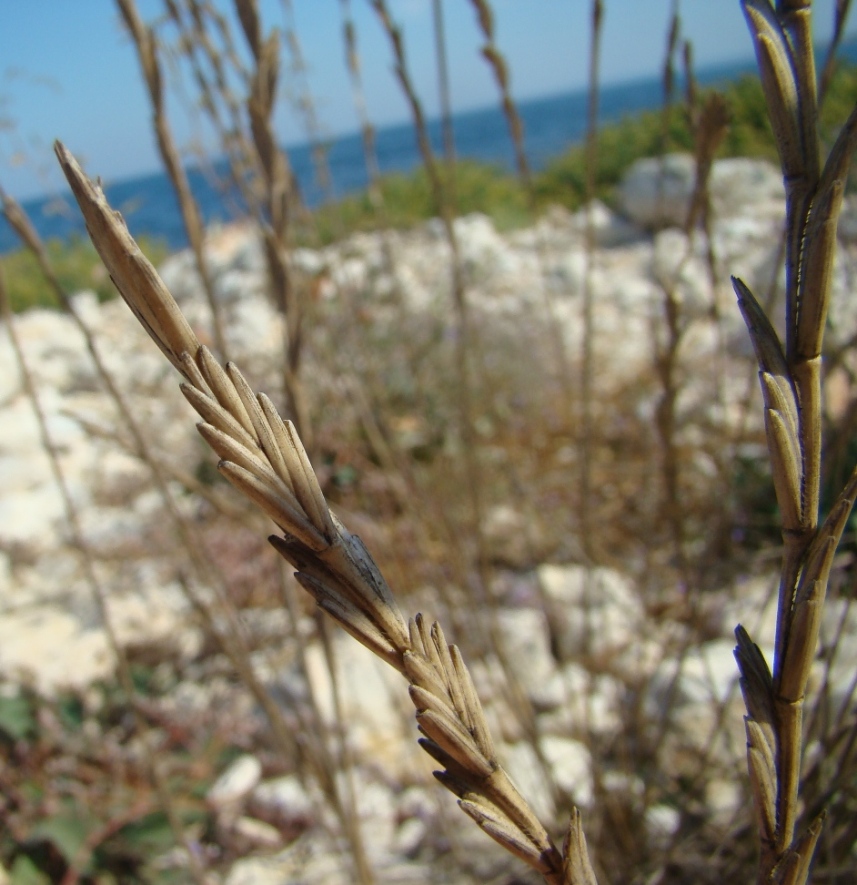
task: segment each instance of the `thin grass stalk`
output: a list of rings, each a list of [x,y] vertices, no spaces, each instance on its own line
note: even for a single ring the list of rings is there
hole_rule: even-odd
[[[297,626],[301,620],[294,587],[295,581],[286,581],[285,562],[280,558],[278,562],[278,572],[281,596],[289,613],[292,626],[292,634],[298,649],[298,664],[309,703],[305,704],[296,696],[290,705],[297,715],[302,727],[297,739],[307,748],[312,743],[311,752],[316,754],[332,782],[324,792],[335,791],[342,825],[355,832],[345,832],[349,842],[363,846],[363,840],[360,830],[360,817],[354,786],[353,772],[355,768],[354,754],[346,738],[344,725],[345,721],[335,663],[324,620],[318,611],[315,620],[315,634],[321,642],[332,688],[334,712],[334,724],[330,728],[320,710],[314,684],[309,675],[307,641]],[[367,858],[362,875],[374,875]],[[341,784],[334,778],[337,771],[343,775]],[[309,706],[309,715],[303,715],[303,709]],[[297,773],[303,779],[305,774],[300,768]]]
[[[533,195],[532,176],[524,145],[523,125],[511,92],[508,66],[495,41],[494,14],[488,0],[470,0],[477,14],[477,19],[485,41],[481,52],[492,71],[501,96],[503,112],[507,122],[514,151],[518,174],[527,193]]]
[[[265,249],[271,286],[275,301],[286,319],[287,331],[287,346],[283,369],[284,390],[297,426],[309,449],[313,451],[313,435],[311,417],[304,387],[300,375],[304,343],[305,299],[294,283],[288,258],[290,233],[290,213],[294,207],[295,185],[287,155],[278,145],[273,120],[279,74],[279,42],[275,31],[263,39],[257,0],[235,0],[235,7],[251,51],[255,66],[246,103],[252,136],[265,184],[267,224],[263,227]]]
[[[454,189],[455,184],[453,168],[455,163],[455,143],[451,104],[451,99],[442,0],[432,0],[432,8],[435,54],[438,77],[438,93],[440,102],[444,157],[448,168],[447,173],[450,177],[448,186],[452,191],[446,196],[452,206],[456,206],[456,201]]]
[[[468,570],[460,533],[455,529],[445,508],[436,506],[434,497],[421,490],[417,477],[407,461],[388,444],[384,432],[377,420],[376,411],[363,387],[355,383],[348,385],[348,399],[356,404],[359,420],[369,443],[382,465],[401,477],[406,492],[399,493],[398,486],[394,485],[393,490],[404,512],[408,513],[412,525],[422,527],[418,534],[421,543],[431,544],[432,535],[439,529],[446,549],[450,554],[459,585],[468,585]],[[361,78],[356,29],[350,11],[349,0],[342,0],[341,5],[343,36],[346,64],[351,82],[354,103],[360,123],[364,155],[369,181],[369,198],[382,227],[380,234],[384,259],[394,284],[394,294],[398,307],[404,305],[382,189],[376,149],[374,129],[368,115]],[[438,586],[446,608],[446,616],[464,632],[464,610],[457,599],[453,598],[447,578],[440,569],[438,576]],[[376,370],[369,382],[370,390],[381,391],[385,388]],[[425,513],[415,505],[419,500],[432,507],[432,513]],[[361,362],[367,362],[367,355],[363,352]],[[428,556],[433,563],[437,557]]]
[[[684,331],[679,300],[676,292],[677,278],[662,286],[663,294],[663,315],[666,331],[666,340],[656,355],[656,368],[661,384],[661,395],[656,411],[656,425],[661,445],[661,466],[663,486],[663,514],[669,530],[675,564],[683,582],[688,582],[687,560],[685,554],[684,521],[680,497],[680,459],[676,441],[676,400],[678,393],[678,383],[676,379],[678,351]],[[667,149],[670,121],[673,110],[674,86],[674,74],[673,59],[678,43],[681,25],[678,0],[673,0],[662,78],[663,102],[661,117],[660,150],[662,157]],[[659,176],[659,185],[662,200],[663,176]]]
[[[61,463],[58,449],[50,432],[35,382],[16,331],[7,293],[3,271],[0,265],[0,315],[7,328],[25,392],[31,404],[38,425],[41,444],[48,458],[55,483],[61,497],[72,547],[76,550],[113,658],[120,687],[142,749],[144,767],[157,796],[176,844],[183,849],[192,879],[199,885],[209,885],[208,877],[184,829],[162,772],[144,729],[139,693],[135,688],[127,655],[118,638],[109,608],[106,591],[97,575],[92,551],[83,534],[77,509],[72,498]],[[69,873],[76,872],[73,861]],[[87,861],[86,857],[78,859],[81,863]]]
[[[837,61],[836,56],[844,36],[851,5],[851,0],[835,0],[833,31],[819,80],[818,101],[819,110],[823,105],[836,69]]]
[[[524,145],[524,127],[511,92],[511,77],[508,65],[495,40],[494,14],[488,0],[471,0],[477,15],[479,26],[485,41],[481,51],[492,72],[500,94],[502,107],[513,147],[517,171],[531,215],[536,219],[538,210],[536,195],[531,172]],[[562,404],[566,426],[570,428],[575,424],[572,412],[574,398],[571,380],[572,374],[568,353],[554,299],[548,286],[542,284],[542,292],[547,320],[546,332],[553,348],[558,382],[562,393]],[[541,269],[541,280],[546,279],[547,257],[545,239],[541,236],[537,237],[537,254]],[[570,507],[570,512],[576,508]]]
[[[401,31],[394,23],[384,0],[369,0],[390,42],[395,61],[395,72],[410,107],[422,160],[428,176],[434,200],[442,221],[446,238],[451,254],[452,291],[457,327],[455,354],[459,382],[457,386],[459,419],[461,429],[466,483],[469,497],[472,535],[476,543],[480,595],[486,599],[489,572],[483,532],[484,506],[482,499],[482,475],[476,448],[477,440],[474,426],[472,394],[473,386],[470,354],[475,344],[466,293],[457,234],[454,225],[454,210],[447,187],[451,176],[442,177],[432,150],[421,102],[416,93],[407,68],[404,43]]]
[[[811,4],[802,0],[784,0],[775,9],[765,0],[743,0],[742,4],[756,48],[769,115],[779,151],[787,197],[787,258],[786,340],[784,349],[765,313],[742,281],[733,280],[759,363],[766,411],[766,428],[778,502],[782,513],[785,552],[782,569],[773,675],[750,668],[746,635],[740,643],[738,656],[748,710],[748,732],[763,720],[772,723],[765,752],[749,759],[756,781],[766,787],[756,793],[755,807],[762,841],[759,881],[806,882],[808,864],[821,830],[822,815],[796,835],[799,805],[805,695],[833,556],[857,494],[857,474],[852,474],[824,522],[819,526],[821,427],[821,352],[834,258],[836,224],[841,205],[844,182],[857,141],[857,110],[848,118],[822,168],[817,131],[817,98],[810,22]]]
[[[369,197],[375,211],[380,214],[383,210],[383,199],[380,186],[381,175],[375,142],[375,131],[368,114],[360,69],[360,58],[357,46],[356,30],[350,10],[349,0],[340,0],[340,8],[342,20],[342,31],[346,64],[351,84],[353,103],[357,112],[369,185]]]
[[[229,86],[223,59],[213,44],[205,25],[206,17],[198,5],[191,0],[190,9],[183,10],[175,0],[164,0],[168,15],[178,31],[178,52],[187,59],[199,96],[199,106],[212,125],[219,144],[223,147],[228,164],[231,181],[253,216],[258,217],[262,215],[261,198],[258,187],[253,187],[259,176],[252,147],[243,135],[238,101]],[[210,75],[206,69],[206,61],[211,70]],[[252,174],[253,180],[248,182],[248,174]]]
[[[293,6],[291,0],[282,0],[283,11],[285,23],[284,36],[291,58],[291,79],[298,86],[294,101],[302,118],[309,141],[315,174],[321,190],[324,203],[332,203],[336,197],[333,179],[327,156],[328,150],[323,138],[322,129],[315,110],[315,104],[310,86],[308,71],[297,32]]]
[[[197,268],[210,309],[215,345],[222,358],[226,358],[228,354],[220,309],[215,296],[213,282],[204,249],[204,231],[198,207],[194,198],[168,123],[164,107],[162,76],[158,59],[157,40],[153,30],[146,28],[139,16],[134,0],[115,0],[136,49],[152,109],[152,122],[162,160],[177,197],[186,234],[195,258]]]
[[[332,731],[337,746],[338,768],[342,776],[342,804],[347,817],[348,837],[352,845],[360,846],[364,854],[361,864],[365,868],[360,875],[367,875],[369,883],[376,881],[373,870],[365,853],[365,838],[360,822],[360,808],[357,796],[354,773],[356,769],[355,759],[348,740],[345,727],[346,719],[339,681],[335,650],[330,633],[330,622],[318,608],[316,614],[316,630],[321,641],[325,662],[330,679],[335,723]]]
[[[240,467],[222,460],[219,468],[239,489],[255,498],[265,494],[265,511],[275,516],[284,534],[270,537],[273,547],[297,569],[298,580],[343,627],[399,671],[410,683],[419,728],[425,736],[420,744],[442,765],[437,778],[460,797],[462,809],[499,843],[539,872],[551,885],[571,885],[563,870],[589,865],[588,857],[564,859],[535,815],[511,783],[497,760],[479,701],[457,648],[449,646],[438,623],[430,625],[419,615],[406,624],[390,590],[365,547],[329,511],[293,425],[283,424],[283,434],[274,434],[301,507],[296,511],[279,503],[273,489],[249,484]],[[152,317],[146,328],[162,351],[202,397],[213,400],[200,371],[191,370],[190,363],[201,366],[206,355],[155,271],[139,252],[119,216],[110,209],[102,193],[86,179],[73,157],[58,143],[58,157],[86,219],[89,233],[122,295],[137,317]],[[586,851],[580,839],[571,839],[567,850],[578,853]],[[256,438],[257,456],[267,458],[273,471],[274,463]],[[240,377],[234,368],[228,377]]]
[[[579,494],[580,529],[582,548],[588,561],[595,561],[594,535],[590,517],[593,511],[592,476],[593,441],[594,356],[593,279],[596,243],[592,206],[596,191],[600,53],[604,11],[603,0],[593,0],[590,7],[590,51],[588,77],[587,122],[585,141],[585,192],[586,196],[585,267],[583,286],[581,374],[580,417],[579,443],[580,449]]]
[[[441,177],[431,146],[421,104],[408,71],[402,31],[393,23],[385,0],[370,0],[389,39],[394,54],[396,74],[410,107],[420,150],[451,253],[452,287],[457,323],[456,364],[459,381],[457,388],[466,482],[471,506],[471,533],[476,543],[476,558],[479,596],[487,612],[488,638],[502,666],[514,709],[527,735],[555,799],[559,798],[556,784],[550,776],[550,769],[539,742],[535,713],[504,650],[493,606],[488,596],[490,569],[484,535],[483,477],[478,454],[474,420],[472,354],[478,347],[478,339],[474,332],[467,299],[459,246],[454,224],[454,207],[448,186],[454,175],[454,168],[450,168],[448,177]],[[474,626],[478,629],[485,629],[478,621]]]
[[[338,791],[327,760],[318,754],[316,742],[296,743],[280,708],[254,671],[241,625],[220,578],[203,554],[205,548],[196,530],[180,511],[166,481],[168,473],[188,488],[199,484],[168,469],[168,461],[153,450],[103,362],[98,348],[88,327],[82,322],[49,263],[44,247],[23,211],[12,199],[2,193],[4,215],[37,259],[45,276],[61,303],[83,335],[99,376],[115,404],[131,438],[130,450],[146,464],[199,579],[214,588],[217,612],[224,618],[225,629],[219,624],[211,605],[184,575],[179,581],[185,596],[200,617],[208,632],[218,643],[243,683],[264,712],[282,759],[303,758],[306,767],[313,775],[345,827],[350,818],[338,799]],[[208,489],[207,497],[222,512],[229,509],[218,499],[212,499]]]

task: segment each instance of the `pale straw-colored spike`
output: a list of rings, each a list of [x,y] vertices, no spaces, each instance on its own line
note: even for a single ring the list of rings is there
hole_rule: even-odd
[[[221,406],[235,418],[249,435],[258,440],[258,435],[243,403],[234,385],[212,353],[205,346],[201,346],[197,354],[197,363],[210,389]]]
[[[597,880],[590,860],[581,818],[579,810],[575,807],[570,814],[569,823],[563,846],[563,885],[597,885]]]
[[[315,598],[318,605],[329,614],[353,637],[376,655],[399,671],[403,671],[401,657],[391,643],[369,618],[347,599],[332,591],[323,583],[303,572],[296,572],[296,578],[307,591]]]
[[[284,482],[294,491],[294,483],[283,454],[291,445],[285,426],[285,423],[277,410],[265,393],[258,393],[258,401],[272,433],[275,445],[276,457],[271,459],[272,466]]]
[[[412,617],[408,620],[409,643],[410,648],[414,654],[426,657],[426,651],[423,644],[421,632],[416,619]],[[416,618],[422,617],[419,613]]]
[[[809,870],[823,826],[827,813],[823,810],[820,815],[814,819],[802,836],[793,843],[786,856],[777,867],[774,873],[773,885],[805,885],[809,880]]]
[[[191,354],[186,351],[180,355],[180,359],[183,369],[183,373],[193,387],[201,393],[207,395],[211,395],[211,391],[194,358]]]
[[[267,453],[267,449],[273,447],[273,439],[265,439],[266,433],[269,438],[271,434],[263,415],[255,393],[235,363],[230,361],[225,365],[225,372],[240,400],[249,418],[254,434],[258,440],[261,448]]]
[[[258,457],[258,448],[254,451],[243,446],[228,435],[207,423],[197,424],[198,431],[220,459],[237,464],[255,475],[263,482],[267,483],[275,492],[283,497],[293,506],[296,511],[300,510],[299,504],[291,491],[273,471],[267,462]]]
[[[508,851],[542,873],[550,872],[552,868],[539,850],[517,826],[497,809],[470,799],[464,799],[459,802],[461,809],[477,823],[479,827]]]
[[[303,513],[297,510],[285,499],[247,470],[231,462],[223,461],[218,464],[218,471],[266,513],[277,525],[316,552],[323,550],[328,546],[326,541],[308,521]]]
[[[256,440],[247,433],[244,429],[216,400],[213,396],[209,396],[190,384],[182,383],[180,387],[181,391],[190,404],[205,422],[215,427],[227,435],[232,437],[243,446],[249,449],[258,448]]]
[[[494,767],[481,753],[469,733],[461,725],[457,718],[446,716],[432,710],[417,713],[417,722],[425,734],[452,757],[468,772],[475,777],[487,778],[495,771]]]
[[[458,681],[462,689],[467,715],[466,723],[474,738],[478,747],[487,758],[492,760],[496,758],[496,752],[481,702],[479,698],[469,670],[458,647],[453,645],[450,650],[454,667],[458,677]]]
[[[443,684],[445,692],[449,695],[449,688],[447,684],[442,662],[432,637],[431,626],[427,619],[419,612],[415,619],[418,630],[420,634],[422,647],[425,649],[425,654],[435,672]]]
[[[802,315],[799,319],[798,334],[798,353],[805,358],[811,358],[820,354],[830,287],[829,281],[833,266],[833,255],[836,244],[837,221],[841,205],[843,188],[848,176],[857,141],[857,108],[855,108],[840,131],[828,157],[818,183],[804,238],[805,252],[801,278]]]
[[[796,601],[793,611],[793,617],[787,643],[779,689],[782,698],[793,703],[802,701],[814,661],[826,590],[826,581],[815,580],[801,585],[800,598]],[[831,541],[829,546],[831,559],[837,545]]]
[[[186,351],[194,355],[201,344],[153,266],[143,254],[129,232],[120,214],[111,209],[100,187],[95,186],[85,175],[74,157],[58,140],[55,144],[55,152],[84,217],[92,241],[119,292],[148,333],[174,366],[182,373],[184,368],[179,355]]]
[[[295,493],[319,530],[332,540],[338,534],[329,509],[308,456],[292,421],[285,421],[284,425],[291,447],[283,451],[293,478]],[[288,456],[293,456],[291,461]]]
[[[845,188],[845,181],[837,178],[827,191],[816,196],[813,201],[803,242],[805,246],[801,268],[799,311],[796,341],[797,354],[800,358],[811,359],[820,356],[830,299],[831,289],[835,266],[834,255],[837,242],[838,224]]]
[[[443,675],[453,704],[460,717],[466,716],[466,707],[463,692],[458,680],[458,675],[453,664],[448,644],[441,626],[436,620],[432,625],[431,632],[432,639],[435,645],[442,668]]]
[[[782,512],[783,524],[786,528],[795,529],[803,523],[802,487],[802,465],[798,441],[792,436],[788,425],[780,413],[767,408],[765,416],[768,444],[772,465],[772,472],[777,500]]]
[[[773,754],[764,734],[756,721],[746,716],[745,721],[747,740],[748,767],[757,815],[760,834],[765,841],[773,841],[776,831],[777,773]]]
[[[444,699],[449,699],[449,694],[443,681],[437,670],[428,659],[418,652],[406,651],[403,656],[405,670],[410,682]]]
[[[416,710],[420,713],[430,710],[435,712],[450,719],[456,720],[457,716],[456,711],[445,701],[444,696],[440,696],[419,686],[412,683],[408,688],[409,694]]]
[[[789,378],[784,376],[762,371],[760,375],[763,397],[767,407],[779,413],[785,422],[790,434],[794,440],[794,444],[799,447],[798,441],[799,435],[799,420],[797,400],[795,393]]]

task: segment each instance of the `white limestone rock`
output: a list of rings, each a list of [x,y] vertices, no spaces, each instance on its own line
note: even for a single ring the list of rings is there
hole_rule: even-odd
[[[617,571],[605,568],[587,568],[577,565],[558,565],[546,564],[538,567],[538,576],[549,605],[549,616],[554,624],[562,660],[587,660],[607,668],[611,658],[636,641],[641,632],[644,615],[642,603],[631,581]]]
[[[207,802],[212,806],[218,808],[237,803],[244,799],[260,782],[262,771],[261,762],[254,756],[247,753],[236,758],[219,776],[209,789],[206,795]]]
[[[624,176],[619,189],[619,201],[625,215],[642,228],[655,229],[671,226],[682,227],[686,221],[689,202],[695,184],[696,166],[694,158],[689,154],[669,154],[661,158],[645,158],[636,161]]]

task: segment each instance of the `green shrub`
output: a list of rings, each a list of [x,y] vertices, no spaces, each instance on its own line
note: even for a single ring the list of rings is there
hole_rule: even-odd
[[[70,295],[85,290],[93,290],[101,302],[115,297],[116,291],[94,248],[88,238],[76,236],[67,242],[56,240],[49,240],[45,246],[49,261],[62,288]],[[36,307],[59,308],[59,302],[52,288],[46,280],[35,256],[23,247],[0,258],[13,312],[19,312]],[[168,255],[168,249],[162,241],[144,237],[139,242],[144,252],[156,265]]]
[[[406,228],[438,215],[438,209],[425,169],[421,167],[410,173],[394,173],[382,177],[381,183],[384,211],[380,215],[373,205],[368,189],[316,210],[313,216],[315,236],[324,243],[333,241],[342,233],[376,229],[383,226]],[[455,211],[462,215],[478,211],[490,215],[499,229],[506,229],[525,224],[529,219],[526,197],[517,179],[501,167],[470,160],[462,160],[455,164]],[[307,239],[305,231],[300,239]]]

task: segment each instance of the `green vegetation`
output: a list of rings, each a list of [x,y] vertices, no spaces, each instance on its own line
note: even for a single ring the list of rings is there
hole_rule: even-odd
[[[382,177],[383,212],[379,213],[366,190],[317,209],[297,230],[297,242],[308,245],[331,242],[345,234],[388,226],[405,229],[436,215],[435,202],[424,167],[409,173],[395,173]],[[692,151],[692,138],[685,104],[677,103],[671,108],[665,139],[663,112],[658,110],[640,113],[603,127],[598,134],[596,195],[610,205],[614,200],[614,191],[625,170],[638,158],[668,151]],[[533,220],[528,201],[515,175],[501,167],[464,159],[455,165],[455,197],[459,214],[481,211],[489,215],[500,230],[519,227]],[[760,82],[756,76],[746,76],[722,88],[731,119],[728,133],[718,155],[760,157],[777,161]],[[116,294],[89,240],[79,237],[66,244],[53,240],[47,245],[49,256],[63,286],[69,293],[92,288],[103,301]],[[555,202],[575,211],[583,204],[585,189],[585,152],[583,144],[576,144],[533,177],[537,210]],[[16,312],[32,307],[57,307],[56,299],[45,283],[34,257],[22,249],[2,258],[13,308]],[[840,124],[849,115],[857,89],[857,65],[841,64],[822,109],[820,128],[824,142],[831,143]],[[156,264],[168,255],[165,244],[146,237],[140,242],[148,257]]]
[[[373,204],[369,191],[362,191],[319,209],[311,215],[313,237],[325,243],[331,242],[343,233],[376,229],[382,226],[398,228],[408,227],[437,215],[436,205],[425,168],[421,167],[410,173],[393,173],[381,179],[383,210],[380,214]],[[530,219],[526,197],[516,178],[501,167],[472,160],[462,160],[455,164],[455,199],[458,212],[464,214],[479,211],[489,213],[500,230],[525,225]],[[300,239],[310,239],[303,233]]]
[[[115,297],[116,292],[106,271],[89,239],[78,235],[67,242],[56,240],[48,241],[45,246],[48,257],[60,284],[67,293],[74,294],[83,290],[93,290],[101,302]],[[54,292],[45,279],[36,257],[28,250],[23,247],[0,258],[13,311],[19,312],[36,307],[58,308],[59,304]],[[146,255],[156,264],[163,260],[168,254],[168,249],[162,241],[152,238],[143,237],[138,241]]]
[[[638,158],[673,151],[693,151],[693,140],[685,104],[676,101],[670,112],[665,136],[662,110],[647,111],[602,127],[598,133],[596,195],[610,205],[616,187],[626,169]],[[344,232],[374,229],[386,223],[394,227],[409,227],[437,214],[424,169],[410,173],[385,176],[382,180],[385,216],[378,216],[367,192],[347,197],[314,213],[315,236],[328,243]],[[506,229],[532,221],[525,196],[515,176],[502,168],[469,160],[456,164],[455,188],[458,211],[463,214],[479,210],[491,216],[498,228]],[[763,94],[758,76],[745,76],[720,88],[730,113],[730,128],[717,156],[744,156],[778,161]],[[533,185],[538,209],[555,202],[575,211],[584,203],[586,175],[584,144],[576,144],[534,176]],[[829,144],[853,107],[853,97],[857,91],[857,66],[842,63],[833,81],[822,111],[820,128],[823,140]]]
[[[693,151],[693,141],[685,105],[676,103],[670,110],[665,139],[663,111],[649,111],[604,127],[598,134],[596,189],[598,197],[611,204],[614,189],[626,169],[638,158],[673,151]],[[730,115],[729,129],[718,153],[719,157],[741,156],[762,158],[778,162],[760,82],[757,76],[745,76],[721,89]],[[576,210],[582,205],[585,191],[586,169],[584,145],[576,145],[552,162],[535,179],[536,196],[540,203],[556,202]],[[822,110],[820,128],[823,142],[831,144],[842,122],[850,113],[857,88],[857,66],[842,64],[837,72]]]

